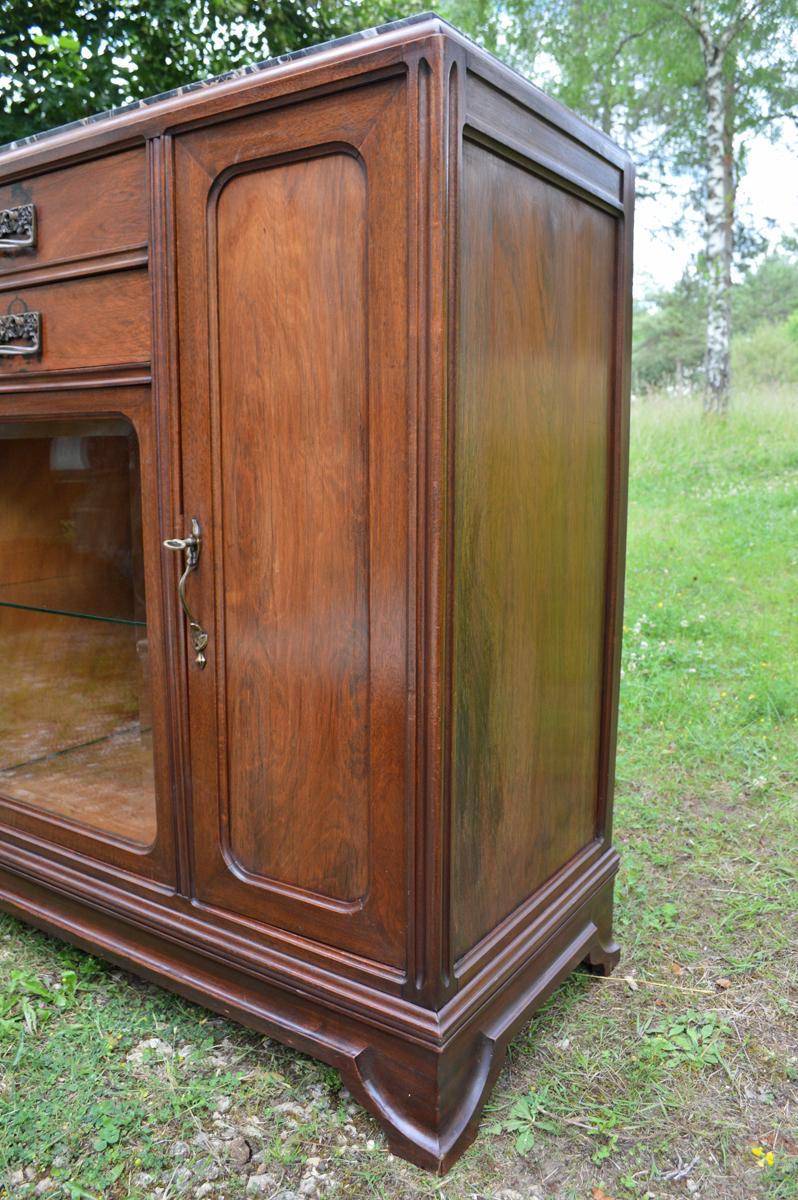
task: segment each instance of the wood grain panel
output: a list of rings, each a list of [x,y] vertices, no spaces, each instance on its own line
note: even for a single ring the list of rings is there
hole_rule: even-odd
[[[33,202],[36,210],[36,244],[33,248],[0,251],[0,275],[12,274],[49,263],[91,257],[147,244],[148,238],[148,209],[145,152],[141,147],[0,186],[0,208],[9,208]]]
[[[615,227],[611,217],[479,146],[466,141],[463,153],[461,296],[454,477],[453,740],[453,943],[459,957],[594,837],[603,649],[608,467],[608,423],[612,360]]]
[[[19,376],[46,371],[60,371],[108,365],[149,361],[150,352],[151,301],[147,270],[138,269],[22,288],[17,293],[4,293],[0,311],[18,312],[21,306],[41,313],[41,352],[29,357],[0,357],[0,377]]]
[[[345,901],[361,897],[367,885],[369,812],[368,713],[368,509],[366,351],[366,189],[363,167],[349,154],[335,154],[236,175],[224,188],[218,203],[219,357],[222,446],[229,836],[233,854],[247,871]]]

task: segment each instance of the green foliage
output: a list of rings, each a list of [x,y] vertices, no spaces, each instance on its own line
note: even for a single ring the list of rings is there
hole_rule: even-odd
[[[798,310],[798,258],[775,254],[764,259],[732,287],[731,302],[735,335],[732,342],[732,376],[743,389],[762,385],[798,383],[798,316],[790,316]],[[697,386],[700,382],[705,350],[706,299],[704,281],[698,272],[688,272],[672,290],[655,293],[635,307],[633,335],[633,387],[636,393],[680,383]]]
[[[686,274],[671,292],[658,292],[644,304],[636,306],[633,327],[633,386],[636,392],[654,387],[660,387],[680,379],[694,380],[702,366],[705,353],[706,298],[703,283],[697,276]]]
[[[798,385],[798,337],[791,337],[789,322],[777,325],[761,325],[748,335],[734,337],[732,341],[732,368],[735,385],[738,389],[754,389],[764,385]]]
[[[520,1097],[511,1107],[507,1118],[489,1125],[486,1132],[495,1134],[507,1132],[513,1135],[516,1152],[521,1155],[526,1155],[535,1144],[536,1134],[542,1131],[556,1134],[561,1132],[561,1124],[550,1117],[548,1106],[555,1101],[550,1098],[551,1086],[547,1085],[536,1091]]]
[[[781,254],[772,254],[759,263],[755,270],[748,271],[741,282],[732,288],[732,313],[735,333],[749,334],[762,325],[783,323],[793,312],[798,311],[798,257]]]
[[[10,972],[7,983],[0,993],[0,1041],[9,1040],[17,1042],[21,1048],[25,1032],[33,1033],[37,1031],[41,1023],[56,1011],[69,1007],[74,1001],[78,980],[74,970],[62,971],[58,982],[50,985],[28,971],[16,969]]]
[[[520,65],[544,73],[546,86],[588,119],[632,146],[639,163],[647,164],[654,178],[664,166],[702,178],[706,157],[705,49],[695,21],[699,7],[684,0],[615,0],[611,5],[602,0],[505,0],[505,55]],[[712,37],[723,58],[727,86],[734,98],[730,111],[739,173],[746,166],[740,134],[758,129],[777,135],[779,114],[790,113],[798,100],[798,72],[790,38],[798,23],[796,0],[768,0],[754,7],[741,0],[716,0],[706,6]]]
[[[508,15],[503,4],[493,0],[441,0],[436,4],[427,4],[425,8],[431,8],[457,27],[465,32],[486,49],[510,62],[514,61],[516,50],[516,40],[507,24]]]
[[[683,1016],[649,1022],[644,1031],[646,1038],[642,1052],[644,1058],[661,1059],[669,1070],[682,1065],[698,1070],[723,1064],[724,1039],[730,1031],[727,1023],[723,1021],[713,1012],[702,1014],[690,1010]]]
[[[274,55],[293,50],[416,10],[420,5],[414,0],[404,4],[387,0],[212,0],[129,0],[42,0],[33,6],[26,0],[0,0],[0,143],[17,138]]]

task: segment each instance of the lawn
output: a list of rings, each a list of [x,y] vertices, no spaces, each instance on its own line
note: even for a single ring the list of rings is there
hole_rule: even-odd
[[[623,861],[618,890],[617,932],[624,954],[618,974],[609,980],[575,974],[515,1041],[475,1145],[445,1179],[437,1180],[388,1155],[377,1125],[347,1097],[335,1072],[0,916],[0,1196],[123,1197],[361,1197],[612,1198],[697,1196],[710,1200],[798,1197],[798,407],[787,396],[737,397],[733,414],[723,426],[701,420],[697,402],[661,400],[635,404],[616,834]]]

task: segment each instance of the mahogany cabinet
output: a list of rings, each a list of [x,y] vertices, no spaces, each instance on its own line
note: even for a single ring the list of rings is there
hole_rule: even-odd
[[[336,1066],[350,1089],[382,1122],[392,1149],[422,1165],[444,1171],[470,1142],[510,1037],[574,966],[613,967],[612,890],[618,859],[609,841],[623,569],[633,170],[617,147],[429,14],[155,99],[5,148],[0,163],[0,905],[18,916]]]

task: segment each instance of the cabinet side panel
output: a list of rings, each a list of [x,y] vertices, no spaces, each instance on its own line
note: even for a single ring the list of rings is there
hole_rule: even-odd
[[[263,167],[232,178],[220,194],[217,223],[219,292],[222,500],[226,584],[224,602],[226,662],[229,846],[235,860],[249,873],[345,901],[360,899],[368,885],[368,694],[369,686],[367,397],[366,376],[366,184],[362,165],[351,155],[339,153]]]
[[[614,317],[615,221],[610,215],[468,139],[463,148],[460,277],[460,324],[454,440],[454,539],[452,773],[452,913],[454,954],[459,958],[595,836],[606,581],[608,448]]]

